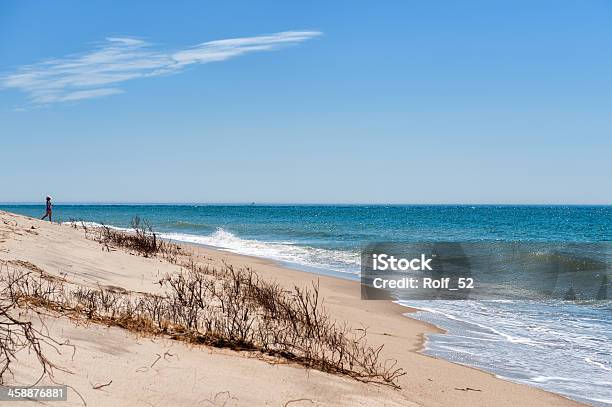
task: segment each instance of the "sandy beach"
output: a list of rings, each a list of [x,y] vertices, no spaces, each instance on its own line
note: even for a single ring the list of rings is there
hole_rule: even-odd
[[[68,402],[50,405],[129,405],[133,406],[192,405],[239,406],[243,405],[300,406],[325,405],[420,406],[568,406],[580,404],[549,392],[499,379],[488,373],[420,354],[427,333],[439,332],[438,328],[405,316],[411,310],[388,301],[364,301],[360,299],[360,286],[357,282],[291,270],[270,261],[192,245],[182,245],[182,250],[199,263],[219,267],[223,261],[238,268],[249,267],[264,279],[274,281],[286,288],[307,287],[317,280],[324,305],[331,317],[356,329],[367,328],[367,341],[374,346],[384,345],[382,352],[385,359],[394,360],[407,373],[398,379],[399,389],[379,384],[360,382],[349,377],[308,369],[293,363],[279,363],[259,357],[251,352],[240,352],[201,345],[188,344],[165,337],[140,335],[115,327],[71,319],[48,312],[39,317],[29,316],[37,326],[43,326],[56,341],[70,344],[48,352],[49,359],[64,370],[56,369],[52,377],[44,377],[41,384],[60,383],[70,385]],[[158,281],[162,275],[180,272],[181,267],[159,258],[139,256],[119,248],[107,251],[97,242],[85,237],[84,231],[67,225],[60,225],[0,211],[0,258],[3,270],[41,270],[52,276],[64,276],[69,283],[94,288],[103,287],[142,293],[160,293]],[[21,352],[13,368],[14,374],[5,384],[25,385],[34,383],[40,374],[33,355]]]

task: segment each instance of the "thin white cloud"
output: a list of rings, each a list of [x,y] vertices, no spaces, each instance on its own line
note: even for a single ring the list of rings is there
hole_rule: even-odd
[[[67,94],[57,101],[72,101],[100,97],[115,94],[123,93],[123,90],[116,88],[102,88],[98,89],[75,91]]]
[[[38,105],[95,98],[124,92],[116,85],[129,80],[179,72],[189,65],[222,61],[250,53],[276,50],[284,46],[301,43],[322,34],[317,31],[288,31],[274,34],[212,41],[201,43],[191,47],[170,51],[156,50],[152,44],[136,38],[110,37],[104,42],[88,52],[20,67],[13,72],[0,76],[0,88],[20,90],[26,94],[31,103]]]

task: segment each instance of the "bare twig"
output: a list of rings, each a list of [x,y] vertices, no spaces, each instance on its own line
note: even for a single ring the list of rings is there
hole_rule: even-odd
[[[285,403],[284,403],[283,407],[287,407],[289,404],[294,403],[305,401],[307,401],[313,404],[314,404],[314,401],[310,399],[306,398],[299,398],[301,399],[296,399],[290,400]]]
[[[111,379],[108,383],[98,384],[93,386],[92,388],[98,390],[96,389],[100,389],[104,387],[110,386],[112,384],[112,380]]]

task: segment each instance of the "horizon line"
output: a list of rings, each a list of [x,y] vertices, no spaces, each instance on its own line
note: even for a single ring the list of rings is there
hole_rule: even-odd
[[[154,201],[150,202],[138,201],[127,202],[115,201],[63,201],[58,202],[54,202],[54,206],[65,205],[82,206],[89,205],[112,206],[128,205],[141,206],[240,206],[612,206],[612,203],[528,203],[512,202],[508,203],[490,202],[440,202],[418,203],[384,202],[264,202],[266,201],[258,202],[254,201],[250,202],[241,201],[237,202],[199,202],[195,201],[173,202]],[[44,205],[44,201],[0,201],[0,205]]]

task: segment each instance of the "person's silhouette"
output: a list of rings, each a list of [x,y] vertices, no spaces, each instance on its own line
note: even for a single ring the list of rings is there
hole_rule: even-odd
[[[43,220],[48,216],[50,222],[52,222],[52,207],[51,198],[52,197],[48,196],[46,198],[46,211],[45,215],[41,218]]]

